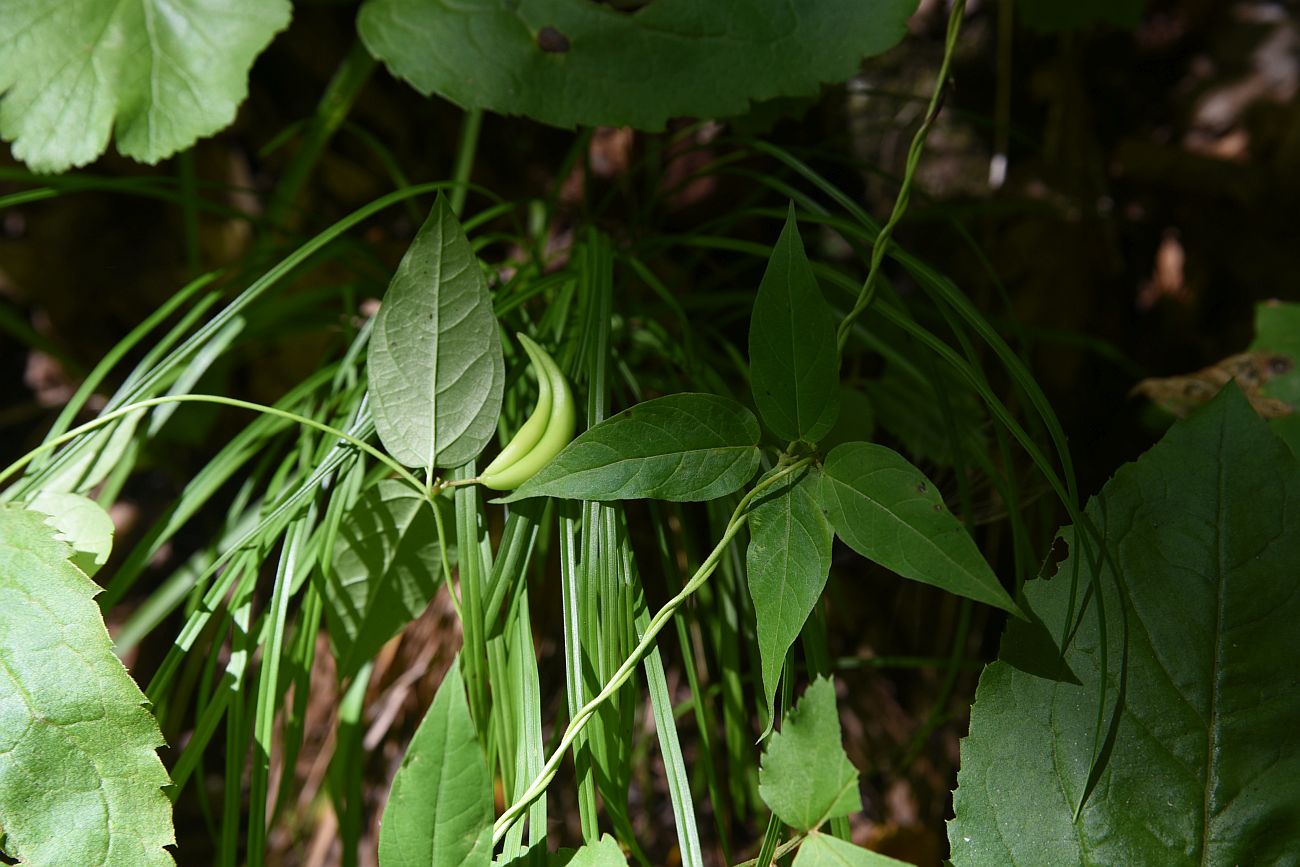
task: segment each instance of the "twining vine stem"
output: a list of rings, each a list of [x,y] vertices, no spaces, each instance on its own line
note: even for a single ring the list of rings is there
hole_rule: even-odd
[[[600,692],[575,713],[558,744],[528,788],[495,822],[493,830],[493,845],[499,843],[510,827],[545,790],[554,777],[565,754],[601,705],[618,691],[652,647],[658,634],[670,621],[682,604],[702,586],[716,568],[727,547],[744,525],[748,517],[748,507],[755,497],[781,480],[811,464],[813,458],[803,458],[779,469],[761,481],[743,497],[736,507],[721,538],[704,561],[678,594],[663,605],[650,621],[638,644],[611,677]]]
[[[934,88],[923,120],[909,146],[902,182],[889,218],[878,234],[873,245],[870,267],[853,308],[846,315],[838,328],[837,341],[840,352],[844,350],[853,323],[869,307],[874,296],[877,280],[894,230],[906,212],[910,199],[911,186],[930,130],[940,111],[964,11],[965,0],[955,0],[949,16],[945,40],[945,50]]]

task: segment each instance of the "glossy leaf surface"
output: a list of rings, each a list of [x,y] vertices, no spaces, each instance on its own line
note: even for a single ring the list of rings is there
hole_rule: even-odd
[[[1300,502],[1300,466],[1231,384],[1209,405],[1176,426],[1137,462],[1122,467],[1086,509],[1109,544],[1113,560],[1098,571],[1081,549],[1078,528],[1062,531],[1072,551],[1052,579],[1027,582],[1026,601],[1054,639],[1073,629],[1064,659],[1073,677],[1034,675],[1005,661],[994,662],[981,676],[962,759],[949,835],[955,864],[1064,863],[1123,864],[1292,864],[1300,831],[1300,691],[1282,673],[1300,659],[1300,575],[1300,535],[1294,531]],[[1072,820],[1093,766],[1100,684],[1107,686],[1099,774],[1077,822]],[[1003,658],[1039,646],[1028,625],[1012,622],[1002,642]],[[1071,582],[1077,566],[1078,593],[1071,609]]]
[[[25,864],[100,867],[154,867],[174,864],[164,847],[174,842],[170,803],[161,788],[170,782],[156,751],[164,741],[140,690],[116,656],[94,598],[100,589],[69,561],[73,553],[42,513],[4,505],[0,510],[0,814],[5,850]]]
[[[369,383],[377,432],[386,450],[401,463],[421,469],[460,466],[478,455],[495,435],[504,382],[503,354],[486,281],[466,236],[445,198],[441,196],[397,268],[376,318],[368,356]]]
[[[710,394],[682,393],[643,402],[609,418],[581,434],[537,474],[502,502],[540,496],[601,501],[644,498],[678,501],[704,501],[735,491],[752,477],[758,468],[760,429],[752,413],[732,399]]]
[[[1015,613],[1017,609],[963,526],[949,511],[936,487],[912,464],[892,450],[876,444],[852,443],[835,447],[826,458],[820,492],[822,505],[838,536],[859,553],[906,578],[923,582]]]
[[[792,867],[910,867],[907,863],[858,846],[824,833],[816,833],[809,836],[800,846]]]

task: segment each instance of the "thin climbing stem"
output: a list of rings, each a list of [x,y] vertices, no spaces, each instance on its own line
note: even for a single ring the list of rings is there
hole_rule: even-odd
[[[894,230],[905,214],[910,201],[910,190],[930,130],[939,113],[964,13],[965,0],[955,0],[948,21],[943,59],[924,118],[913,138],[908,151],[903,179],[890,216],[874,242],[869,270],[853,307],[846,315],[838,328],[837,343],[842,354],[854,323],[869,307],[874,296],[879,275]]]

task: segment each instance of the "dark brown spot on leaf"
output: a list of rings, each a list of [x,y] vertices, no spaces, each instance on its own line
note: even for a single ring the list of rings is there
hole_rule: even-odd
[[[555,28],[549,25],[543,27],[539,32],[537,38],[538,44],[542,51],[549,53],[567,53],[570,48],[570,43],[567,37]]]

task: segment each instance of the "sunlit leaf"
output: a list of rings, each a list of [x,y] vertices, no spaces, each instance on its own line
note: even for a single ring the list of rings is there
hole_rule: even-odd
[[[907,863],[860,847],[824,833],[813,833],[800,846],[792,867],[910,867]]]
[[[758,467],[760,430],[754,415],[735,401],[718,395],[683,393],[646,401],[613,416],[581,434],[533,477],[501,502],[541,496],[601,501],[642,498],[676,501],[701,501],[715,498],[736,490],[753,476]]]
[[[445,198],[441,196],[399,265],[376,316],[368,357],[369,384],[377,433],[389,454],[406,465],[423,469],[458,466],[476,457],[495,435],[504,382],[503,352],[486,282],[466,236]]]
[[[56,5],[45,0],[0,0],[0,136],[13,143],[13,154],[37,172],[59,171],[91,162],[105,151],[111,134],[115,132],[119,153],[152,164],[229,125],[247,93],[247,73],[253,61],[290,19],[291,4],[285,0],[67,0]]]
[[[470,714],[457,659],[451,665],[413,739],[395,777],[380,823],[378,860],[386,867],[486,867],[491,861],[493,813],[492,783]]]
[[[114,653],[99,610],[93,599],[100,589],[70,562],[73,550],[58,538],[45,513],[0,505],[0,819],[4,850],[25,864],[100,867],[151,867],[174,864],[164,846],[174,843],[170,804],[162,789],[170,780],[156,752],[164,741],[141,692]]]
[[[1277,864],[1293,862],[1300,833],[1300,695],[1289,673],[1300,656],[1297,510],[1300,506],[1300,465],[1260,420],[1237,388],[1231,384],[1205,408],[1176,426],[1137,462],[1121,468],[1086,509],[1110,547],[1111,559],[1096,570],[1076,527],[1062,530],[1071,554],[1051,579],[1027,582],[1025,600],[1055,639],[1070,635],[1064,658],[1072,677],[1047,677],[1001,660],[981,676],[962,758],[949,837],[955,864]],[[1002,642],[1004,658],[1040,646],[1029,626],[1012,621]],[[1097,736],[1099,685],[1107,687],[1101,738]],[[1092,774],[1095,781],[1077,822],[1073,816]]]
[[[626,867],[628,862],[616,840],[608,834],[603,834],[598,842],[586,844],[577,851],[568,863],[568,867]]]
[[[69,544],[72,549],[71,562],[90,578],[106,563],[111,552],[115,527],[111,518],[96,502],[80,495],[62,492],[42,490],[27,504],[29,508],[50,516],[49,524],[57,530],[57,538]]]
[[[917,0],[836,0],[815,4],[789,4],[763,0],[728,0],[703,4],[690,0],[654,0],[631,13],[586,0],[498,0],[468,5],[422,0],[366,0],[358,17],[358,29],[370,52],[425,95],[437,93],[465,107],[526,115],[557,126],[607,125],[659,130],[672,116],[719,117],[743,114],[754,100],[816,94],[823,82],[842,81],[857,73],[860,59],[888,50],[902,38]]]
[[[1016,607],[959,521],[949,511],[935,486],[918,469],[895,452],[878,444],[852,443],[835,447],[826,458],[820,492],[822,505],[838,536],[857,552],[904,577],[926,583],[1016,613]]]
[[[858,773],[843,750],[834,686],[830,679],[820,678],[812,683],[786,717],[779,731],[772,735],[760,765],[759,792],[765,803],[783,822],[801,831],[812,831],[826,821],[862,809],[857,785]]]

